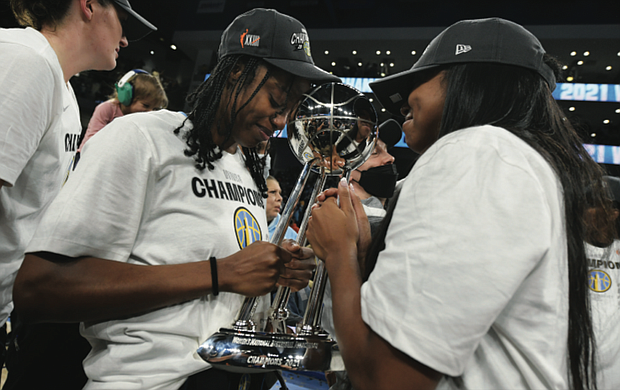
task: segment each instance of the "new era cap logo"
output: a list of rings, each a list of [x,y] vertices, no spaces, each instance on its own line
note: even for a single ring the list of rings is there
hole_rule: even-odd
[[[403,100],[401,95],[399,94],[401,93],[395,93],[397,94],[390,95],[389,98],[392,102],[393,103],[397,103]]]
[[[472,49],[470,45],[458,44],[456,46],[456,50],[455,55],[457,55],[468,52],[469,51]]]
[[[256,35],[248,34],[248,30],[247,28],[245,32],[241,34],[240,39],[241,44],[242,48],[246,46],[259,47],[260,36]]]

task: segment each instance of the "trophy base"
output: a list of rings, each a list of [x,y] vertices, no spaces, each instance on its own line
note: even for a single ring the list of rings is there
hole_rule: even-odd
[[[284,334],[249,331],[239,331],[231,329],[222,328],[203,343],[197,351],[198,355],[216,368],[236,372],[249,372],[260,370],[318,371],[322,372],[332,370],[343,369],[342,359],[335,342],[330,337],[319,335],[303,336]]]

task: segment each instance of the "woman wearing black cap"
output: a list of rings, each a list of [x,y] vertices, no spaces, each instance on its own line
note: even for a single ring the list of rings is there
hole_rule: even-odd
[[[237,17],[225,31],[221,41],[218,64],[212,74],[189,98],[193,110],[188,114],[163,110],[117,118],[84,146],[84,157],[44,216],[15,282],[15,310],[30,321],[84,321],[82,332],[94,348],[83,364],[89,379],[86,389],[171,389],[200,387],[204,377],[191,376],[211,367],[196,354],[198,346],[221,327],[231,327],[245,296],[259,296],[270,292],[276,283],[298,289],[305,287],[314,267],[313,252],[285,242],[284,248],[266,242],[267,226],[264,200],[266,189],[263,168],[255,147],[283,126],[312,82],[339,80],[314,66],[305,29],[301,22],[273,10],[256,9]],[[247,377],[222,375],[219,379],[207,376],[208,388],[238,388],[240,381],[254,389],[262,386]],[[269,303],[261,299],[257,314],[267,310]]]
[[[41,1],[11,0],[10,4],[17,21],[26,28],[0,29],[0,140],[0,324],[4,325],[13,307],[11,293],[15,276],[24,256],[24,251],[34,232],[43,212],[57,194],[69,173],[82,129],[78,105],[69,81],[72,76],[86,70],[110,70],[115,68],[120,49],[128,46],[128,39],[138,38],[124,30],[126,25],[142,24],[141,35],[156,28],[144,20],[138,22],[136,13],[109,0],[73,0]],[[44,346],[41,342],[58,338],[71,345],[76,345],[66,335],[77,332],[77,326],[43,326],[25,329],[19,326],[18,319],[15,315],[12,319],[13,335],[19,335],[19,358],[11,360],[9,377],[4,388],[34,388],[43,383],[47,386],[63,388],[81,387],[85,380],[81,367],[82,356],[75,359],[65,359],[65,354],[43,366],[38,364],[39,352]],[[36,357],[27,357],[32,350]]]
[[[402,109],[406,142],[412,150],[422,153],[402,187],[396,206],[386,217],[385,230],[369,251],[368,261],[377,261],[368,281],[362,285],[357,257],[367,249],[367,231],[359,201],[344,184],[326,193],[312,215],[307,236],[316,254],[325,260],[331,282],[336,336],[354,389],[461,388],[471,389],[562,388],[595,388],[594,345],[588,299],[587,264],[584,252],[586,185],[600,181],[601,171],[584,149],[579,138],[551,95],[559,69],[546,55],[537,38],[517,24],[497,18],[457,22],[434,39],[412,69],[370,84],[381,103],[395,114]],[[606,205],[601,189],[593,191],[596,204]],[[339,195],[340,207],[333,197]]]

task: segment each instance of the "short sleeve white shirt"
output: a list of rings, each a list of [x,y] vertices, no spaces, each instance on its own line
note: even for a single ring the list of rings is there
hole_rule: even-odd
[[[42,213],[59,191],[70,170],[81,131],[79,110],[76,99],[70,84],[65,82],[61,66],[55,53],[45,37],[39,32],[31,28],[21,29],[0,29],[0,179],[7,183],[0,190],[0,325],[5,322],[12,308],[12,288],[15,275],[23,259],[25,247],[33,235]]]
[[[183,155],[187,146],[183,138],[172,132],[186,120],[183,114],[162,110],[157,112],[132,114],[115,119],[84,146],[83,157],[62,190],[45,215],[27,251],[48,251],[73,257],[92,256],[147,266],[185,263],[229,256],[252,242],[266,238],[267,227],[264,201],[246,167],[240,149],[234,155],[223,151],[223,157],[214,163],[215,169],[197,170],[194,159]],[[211,367],[195,353],[200,344],[222,327],[231,327],[244,298],[240,295],[222,292],[216,297],[208,296],[124,319],[83,324],[82,333],[94,347],[84,363],[85,371],[89,379],[85,389],[177,389],[190,375]],[[270,302],[260,298],[259,312],[265,312]]]
[[[369,326],[392,345],[414,359],[445,375],[437,388],[489,389],[544,388],[567,388],[568,270],[562,188],[558,179],[547,162],[525,142],[503,129],[491,125],[460,130],[441,138],[420,157],[404,183],[385,240],[386,248],[380,254],[374,270],[362,288],[362,317]]]
[[[602,390],[614,390],[620,388],[620,241],[616,240],[610,247],[602,248],[586,244],[586,251],[589,263],[589,283],[593,324],[597,349],[597,374],[598,388]]]

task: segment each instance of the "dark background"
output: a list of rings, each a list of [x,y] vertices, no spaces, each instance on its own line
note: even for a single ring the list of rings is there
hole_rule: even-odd
[[[129,69],[142,68],[159,74],[170,100],[168,109],[185,110],[185,96],[199,84],[214,66],[219,36],[225,27],[239,14],[256,7],[274,8],[299,19],[308,29],[313,56],[317,65],[342,77],[381,77],[410,68],[433,37],[447,26],[461,19],[499,16],[522,24],[538,37],[547,51],[567,66],[564,77],[572,76],[575,83],[620,84],[620,1],[520,1],[498,2],[415,0],[236,0],[195,0],[161,1],[131,0],[132,8],[158,27],[157,31],[121,50],[116,70],[108,72],[83,72],[71,80],[81,107],[82,123],[85,128],[96,104],[107,99],[115,82]],[[577,125],[584,142],[620,146],[620,102],[573,102],[559,101],[569,116]],[[275,167],[281,174],[295,177],[301,166],[292,155],[285,140],[275,140],[272,145]],[[395,155],[400,175],[406,175],[417,156],[407,148],[394,148],[390,152]],[[0,0],[0,27],[17,27],[6,0]],[[393,116],[380,111],[381,107],[375,102],[381,122]],[[620,175],[620,170],[615,166],[607,166],[610,173]]]

